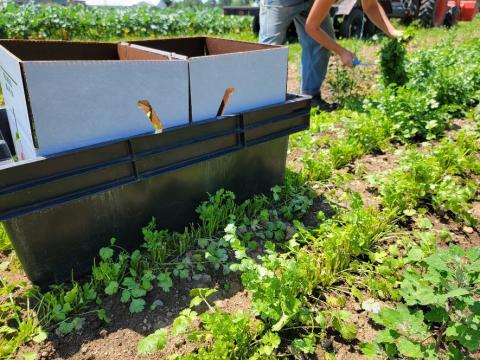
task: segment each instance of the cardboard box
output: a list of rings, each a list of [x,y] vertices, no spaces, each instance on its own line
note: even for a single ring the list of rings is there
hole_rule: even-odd
[[[284,47],[205,37],[192,37],[155,40],[134,41],[129,43],[164,51],[171,58],[188,59],[189,65],[191,108],[191,117],[192,121],[209,119],[221,114],[228,115],[286,101],[287,85],[288,57],[288,48]]]
[[[155,131],[153,120],[159,120],[165,128],[189,123],[188,63],[183,60],[170,59],[159,52],[136,49],[126,44],[8,40],[0,40],[0,80],[8,114],[9,123],[15,143],[16,152],[20,159],[30,159],[40,156],[45,156],[102,142],[116,140]]]

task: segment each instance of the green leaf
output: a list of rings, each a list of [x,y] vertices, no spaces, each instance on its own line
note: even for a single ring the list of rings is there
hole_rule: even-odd
[[[129,302],[131,297],[130,290],[126,289],[125,288],[122,292],[120,301],[123,303],[125,303]]]
[[[144,299],[139,298],[137,299],[133,299],[130,304],[129,309],[130,312],[133,313],[138,313],[143,311],[146,303]]]
[[[315,340],[315,336],[314,334],[310,334],[309,336],[293,340],[291,344],[294,349],[303,353],[309,354],[313,354],[315,352],[316,346]]]
[[[449,359],[452,360],[466,360],[471,358],[469,357],[465,358],[465,357],[459,349],[453,345],[450,344],[448,347],[448,351],[447,354]]]
[[[415,263],[421,261],[424,257],[424,253],[421,248],[417,247],[415,247],[410,250],[407,255],[407,262],[411,263]]]
[[[148,355],[158,350],[162,350],[165,346],[167,342],[168,338],[168,331],[162,328],[158,330],[139,341],[137,346],[137,350],[138,354],[143,355]]]
[[[36,360],[37,358],[37,354],[33,352],[24,352],[23,355],[23,359],[26,360]]]
[[[105,294],[110,295],[110,296],[116,293],[117,293],[119,286],[118,282],[114,281],[110,281],[106,288],[105,289]]]
[[[172,328],[172,334],[175,336],[182,334],[187,330],[190,323],[191,322],[189,318],[181,315],[174,320]]]
[[[97,316],[99,320],[104,321],[107,323],[110,323],[111,321],[111,320],[106,313],[105,309],[102,308],[97,310]]]
[[[280,331],[285,325],[289,322],[290,318],[287,314],[283,313],[281,317],[276,324],[273,325],[271,329],[276,332]]]
[[[425,314],[425,319],[431,322],[441,323],[445,322],[449,320],[449,315],[444,308],[434,307],[430,311]]]
[[[378,332],[376,340],[376,342],[381,343],[388,343],[392,344],[396,342],[396,341],[400,336],[400,334],[395,331],[391,329],[385,329],[383,330]]]
[[[63,335],[66,335],[72,332],[74,328],[72,322],[65,321],[61,323],[58,328],[59,332]]]
[[[160,273],[157,278],[159,285],[165,292],[169,292],[171,288],[173,285],[173,283],[169,272],[163,272],[165,273]]]
[[[196,306],[197,306],[203,302],[203,300],[200,296],[196,296],[192,298],[190,302],[190,308],[192,308]]]
[[[422,358],[423,356],[422,350],[420,345],[413,342],[403,337],[398,341],[397,347],[399,352],[403,355],[413,358]]]
[[[135,288],[131,290],[131,293],[132,297],[137,298],[144,297],[146,294],[146,290],[142,288]]]
[[[357,334],[357,328],[355,324],[344,321],[341,316],[337,315],[333,317],[332,322],[333,327],[335,328],[345,340],[354,340]],[[346,318],[346,316],[343,317]]]
[[[377,355],[378,349],[378,345],[373,343],[361,343],[359,346],[362,353],[367,357],[374,357]]]
[[[47,339],[48,337],[48,333],[41,329],[39,329],[36,336],[35,336],[31,339],[36,343],[41,343]]]
[[[358,301],[362,301],[364,300],[364,296],[363,294],[357,287],[353,286],[351,288],[351,293]]]
[[[263,336],[260,341],[262,345],[259,350],[259,354],[264,355],[271,356],[273,353],[275,349],[277,349],[281,342],[280,336],[276,333],[269,332]]]
[[[327,325],[327,321],[325,317],[322,313],[318,313],[315,318],[315,321],[321,329],[326,329]]]
[[[100,249],[99,254],[102,260],[104,260],[104,261],[109,259],[112,258],[114,252],[113,249],[112,249],[108,247],[104,247]]]
[[[469,293],[469,291],[463,288],[458,288],[453,290],[452,290],[447,293],[446,296],[448,298],[460,297],[461,296],[468,295]]]

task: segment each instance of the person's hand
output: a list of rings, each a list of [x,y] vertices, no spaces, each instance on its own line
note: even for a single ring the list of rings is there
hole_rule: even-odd
[[[404,33],[402,30],[399,30],[395,29],[389,34],[387,35],[391,38],[402,38],[402,37]]]
[[[343,51],[339,53],[340,58],[343,65],[347,67],[352,68],[354,67],[353,62],[354,58],[355,60],[355,55],[351,52],[345,49]]]

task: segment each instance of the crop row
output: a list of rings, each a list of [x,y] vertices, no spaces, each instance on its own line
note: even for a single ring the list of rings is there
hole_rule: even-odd
[[[19,38],[58,39],[64,40],[75,39],[106,40],[114,38],[124,38],[166,36],[193,34],[216,34],[237,33],[250,31],[250,17],[224,16],[222,9],[209,7],[189,8],[159,9],[145,6],[120,8],[100,7],[43,5],[31,3],[23,5],[18,5],[12,2],[0,6],[0,38]]]

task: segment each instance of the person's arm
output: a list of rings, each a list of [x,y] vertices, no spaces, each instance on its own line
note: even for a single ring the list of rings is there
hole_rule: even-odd
[[[353,67],[353,59],[355,58],[354,54],[341,46],[320,27],[323,21],[328,14],[335,0],[315,0],[307,19],[305,29],[308,34],[315,40],[327,49],[336,53],[341,59],[344,66]]]
[[[363,10],[369,19],[384,33],[388,36],[392,38],[400,36],[401,32],[395,29],[391,23],[386,15],[384,10],[377,0],[362,0],[362,6]]]

